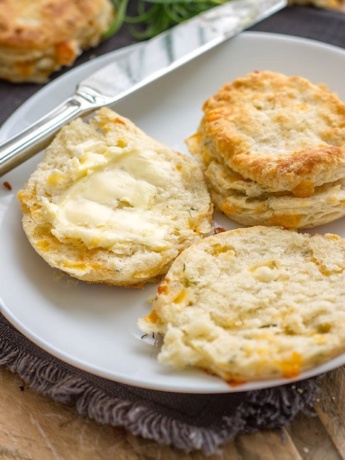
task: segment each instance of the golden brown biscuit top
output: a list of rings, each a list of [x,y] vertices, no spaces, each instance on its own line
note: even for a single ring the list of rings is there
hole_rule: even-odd
[[[37,0],[33,1],[29,0],[0,0],[0,46],[19,48],[45,48],[51,44],[63,41],[78,36],[81,28],[92,27],[93,22],[102,12],[104,0]]]
[[[213,96],[203,104],[204,116],[199,129],[200,141],[208,150],[221,157],[229,167],[247,179],[255,181],[261,185],[268,186],[274,191],[289,190],[298,192],[298,188],[307,189],[312,193],[314,187],[345,177],[345,104],[335,95],[322,86],[313,84],[305,78],[294,76],[290,77],[277,73],[267,71],[263,72],[256,71],[225,85]]]

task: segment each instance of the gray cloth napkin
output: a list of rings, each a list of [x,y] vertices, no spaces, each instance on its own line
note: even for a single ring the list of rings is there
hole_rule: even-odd
[[[201,450],[207,454],[217,453],[224,443],[237,435],[265,428],[281,428],[290,422],[298,412],[303,411],[312,414],[312,408],[318,389],[319,379],[311,379],[278,387],[248,392],[208,395],[200,394],[181,394],[149,390],[128,386],[98,377],[75,368],[53,357],[33,344],[8,323],[6,319],[0,315],[0,365],[6,366],[17,373],[37,391],[49,396],[54,400],[73,405],[78,413],[86,415],[100,423],[124,427],[134,434],[155,440],[158,443],[175,446],[187,451]],[[251,30],[273,32],[294,35],[322,41],[345,48],[345,14],[339,12],[319,10],[311,7],[289,7],[256,25]],[[38,90],[41,86],[28,84],[18,85],[0,82],[0,98],[1,102],[0,124],[29,97]],[[79,65],[96,55],[100,55],[134,42],[126,29],[102,44],[96,49],[84,54],[75,65]],[[66,71],[61,71],[55,78]]]

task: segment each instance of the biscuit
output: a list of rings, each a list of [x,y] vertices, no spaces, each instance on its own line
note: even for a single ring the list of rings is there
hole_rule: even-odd
[[[146,283],[155,281],[167,271],[172,262],[181,251],[210,232],[213,209],[201,169],[193,159],[172,150],[151,138],[130,121],[107,108],[96,111],[96,116],[87,123],[78,118],[62,129],[47,150],[44,158],[18,195],[23,213],[23,228],[31,244],[41,257],[53,267],[57,268],[83,281],[130,287],[139,287]]]
[[[197,132],[186,140],[191,153],[198,156],[204,166],[209,187],[217,197],[217,205],[231,218],[241,223],[248,222],[248,218],[242,219],[237,217],[243,208],[253,225],[282,225],[295,228],[313,227],[345,216],[344,188],[345,172],[345,104],[335,95],[322,86],[316,85],[301,77],[289,77],[282,74],[268,71],[262,72],[256,71],[225,85],[217,93],[206,101],[203,106],[204,115]],[[330,199],[329,205],[332,209],[320,211],[314,208],[321,191],[333,191],[331,199],[329,192],[323,201]],[[262,209],[269,209],[269,221],[262,213]],[[299,206],[292,213],[290,204]],[[286,225],[281,216],[287,214]]]
[[[37,0],[33,2],[29,0],[2,0],[0,12],[0,78],[15,82],[45,82],[50,74],[64,66],[70,66],[84,49],[95,46],[99,43],[104,33],[109,27],[114,17],[114,10],[111,0]]]
[[[175,368],[198,367],[218,376],[228,382],[242,382],[266,379],[297,377],[300,373],[323,363],[345,351],[345,240],[338,236],[330,234],[313,236],[275,227],[254,226],[224,232],[204,239],[182,252],[172,265],[165,278],[158,288],[157,294],[152,303],[152,311],[145,317],[139,319],[139,328],[146,333],[158,333],[163,335],[163,343],[158,355],[159,361]]]
[[[267,225],[282,226],[286,228],[296,228],[303,229],[310,228],[337,220],[345,215],[345,178],[316,188],[311,196],[297,197],[290,192],[283,192],[269,193],[263,188],[254,182],[245,180],[225,166],[212,160],[208,166],[205,173],[212,199],[217,208],[230,218],[243,225]]]

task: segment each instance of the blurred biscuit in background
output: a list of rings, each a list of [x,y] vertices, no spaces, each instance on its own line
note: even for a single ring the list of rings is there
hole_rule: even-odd
[[[114,17],[114,9],[110,0],[36,0],[32,2],[28,0],[2,0],[0,11],[0,78],[13,82],[45,82],[51,74],[62,67],[71,65],[82,51],[98,44],[109,27]]]

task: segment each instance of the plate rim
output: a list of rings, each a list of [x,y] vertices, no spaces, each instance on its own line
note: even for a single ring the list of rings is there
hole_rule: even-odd
[[[68,353],[57,350],[49,343],[37,336],[37,334],[27,330],[17,317],[6,305],[0,296],[0,311],[10,322],[13,326],[27,338],[48,353],[64,362],[85,372],[123,384],[160,391],[174,392],[211,394],[229,392],[233,393],[247,391],[249,389],[240,387],[232,388],[220,384],[219,388],[214,388],[210,391],[206,389],[198,389],[197,391],[187,388],[182,390],[178,389],[173,386],[157,387],[129,379],[125,381],[106,374],[95,364],[91,369],[90,364],[72,356]],[[140,46],[140,43],[109,52],[68,71],[39,90],[25,101],[20,107],[16,109],[0,128],[0,140],[4,137],[20,114],[33,104],[36,100],[48,93],[54,88],[62,85],[71,78],[71,74],[78,75],[90,66],[90,62],[106,62],[115,56],[127,51],[134,47]],[[301,43],[326,49],[325,51],[340,52],[345,61],[345,49],[312,39],[268,32],[252,31],[246,31],[238,35],[245,36],[268,38],[297,44]],[[257,382],[255,389],[268,388],[301,380],[320,375],[319,368],[325,369],[321,372],[326,372],[340,366],[337,363],[339,356],[329,361],[323,365],[303,373],[303,378],[289,379],[277,379],[270,381]],[[0,226],[2,219],[0,216]]]

